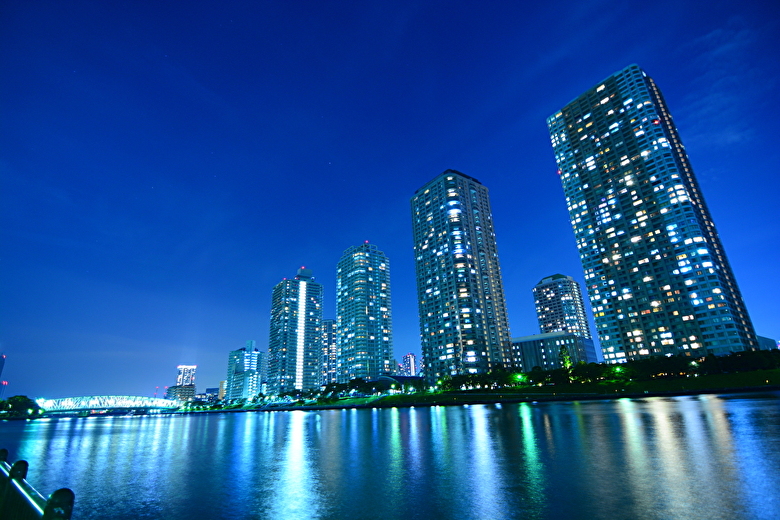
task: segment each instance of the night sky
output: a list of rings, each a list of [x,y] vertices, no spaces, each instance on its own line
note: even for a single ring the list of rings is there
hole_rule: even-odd
[[[780,95],[780,25],[773,2],[513,2],[105,2],[3,1],[0,15],[0,351],[8,355],[2,379],[10,381],[4,397],[20,394],[42,397],[100,394],[152,395],[156,386],[174,385],[177,364],[198,364],[198,391],[225,379],[228,353],[253,338],[262,350],[267,348],[272,287],[305,265],[325,287],[324,317],[335,317],[335,268],[343,250],[369,239],[390,257],[396,358],[419,347],[409,200],[416,189],[449,167],[477,178],[490,189],[512,337],[538,333],[531,289],[542,277],[561,272],[582,281],[581,268],[544,120],[598,81],[637,62],[660,86],[681,133],[758,334],[780,339],[780,226],[777,221]]]

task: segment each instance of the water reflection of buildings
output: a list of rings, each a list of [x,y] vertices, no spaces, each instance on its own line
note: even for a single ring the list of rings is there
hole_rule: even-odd
[[[773,487],[780,474],[780,455],[777,450],[779,415],[776,397],[733,397],[702,396],[601,401],[350,410],[336,410],[36,421],[22,425],[18,455],[40,469],[35,484],[40,490],[78,483],[79,492],[94,508],[122,506],[124,511],[151,512],[158,518],[534,518],[751,519],[775,519],[778,493]],[[118,492],[105,494],[106,485]]]

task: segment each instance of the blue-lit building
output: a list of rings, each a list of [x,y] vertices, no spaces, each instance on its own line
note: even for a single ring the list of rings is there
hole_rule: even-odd
[[[321,333],[323,288],[321,284],[315,281],[310,269],[300,268],[294,279],[284,279],[273,288],[268,353],[268,394],[277,395],[288,392],[313,390],[320,387],[322,339]]]
[[[511,362],[509,326],[488,189],[476,179],[455,170],[446,170],[417,190],[411,200],[420,333],[425,375],[430,384],[450,375],[483,373]]]
[[[594,343],[592,339],[561,331],[551,332],[521,337],[512,339],[512,364],[514,368],[527,373],[537,367],[543,370],[552,370],[562,368],[569,368],[580,362],[591,363],[596,361]]]
[[[591,339],[591,335],[587,320],[582,293],[578,282],[571,277],[559,274],[543,278],[533,289],[534,301],[541,333],[563,331]]]
[[[343,254],[338,264],[336,293],[337,303],[337,317],[338,383],[346,383],[355,378],[375,380],[381,375],[393,373],[393,351],[392,314],[390,284],[390,264],[387,256],[374,245],[367,242],[360,245],[348,248]]]
[[[762,336],[756,336],[759,344],[759,350],[775,350],[779,348],[777,340],[770,338]]]
[[[413,377],[418,376],[418,369],[415,354],[411,353],[406,353],[402,358],[402,362],[399,366],[399,375],[404,376]]]
[[[254,341],[250,340],[241,348],[230,352],[225,387],[225,398],[229,400],[238,399],[247,399],[256,396],[260,391],[262,380],[261,370],[263,353],[258,350]]]
[[[336,319],[323,319],[321,330],[322,343],[321,364],[321,385],[326,385],[338,382],[338,352]]]
[[[655,82],[634,64],[600,82],[547,119],[547,123],[583,268],[586,285],[605,362],[616,363],[662,355],[683,355],[698,357],[711,353],[718,355],[759,348],[753,326],[687,155],[666,104]]]

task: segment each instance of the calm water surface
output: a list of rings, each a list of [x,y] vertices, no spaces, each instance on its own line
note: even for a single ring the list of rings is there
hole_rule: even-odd
[[[30,464],[28,480],[45,495],[60,487],[71,487],[77,496],[74,520],[93,519],[493,519],[780,519],[780,394],[631,399],[607,401],[458,406],[450,407],[213,414],[205,415],[68,419],[0,423],[0,447],[9,448],[11,460],[26,459]]]

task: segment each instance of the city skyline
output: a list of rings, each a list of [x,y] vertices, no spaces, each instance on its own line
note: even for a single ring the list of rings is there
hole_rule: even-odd
[[[10,382],[5,393],[50,397],[94,394],[149,395],[171,382],[171,366],[198,364],[198,386],[213,387],[225,377],[225,356],[251,339],[267,350],[271,288],[302,264],[314,270],[323,286],[323,314],[336,316],[335,265],[345,248],[365,240],[379,244],[393,263],[394,353],[420,352],[409,199],[414,190],[446,168],[456,169],[489,185],[512,337],[521,337],[538,331],[531,287],[552,272],[566,273],[584,283],[545,122],[548,116],[615,71],[636,62],[658,82],[679,129],[758,335],[780,338],[780,275],[772,260],[780,255],[780,233],[772,220],[778,159],[772,123],[780,102],[773,94],[780,79],[780,67],[767,50],[780,45],[770,6],[760,2],[712,2],[706,9],[664,1],[643,7],[640,21],[631,5],[608,2],[559,8],[554,6],[382,3],[361,6],[223,3],[219,6],[121,5],[78,2],[9,3],[0,19],[0,59],[6,73],[0,98],[0,248],[0,351],[8,355],[2,378]],[[652,34],[637,37],[639,26],[653,27]]]

